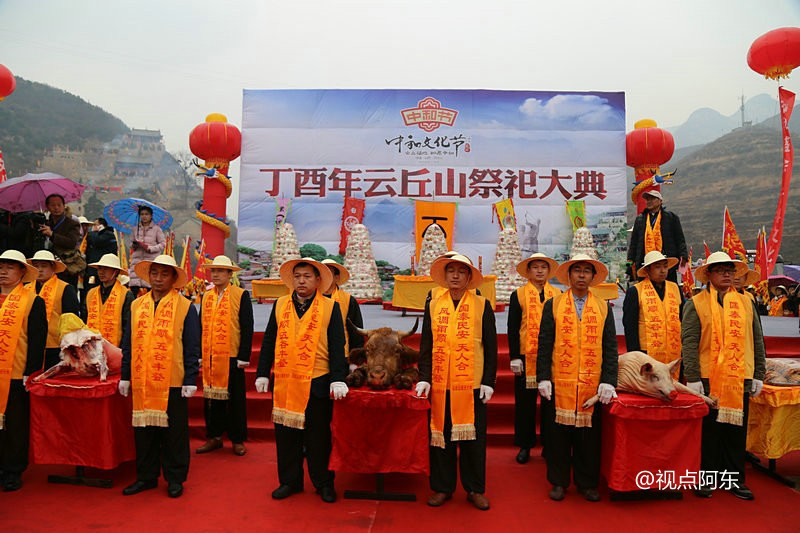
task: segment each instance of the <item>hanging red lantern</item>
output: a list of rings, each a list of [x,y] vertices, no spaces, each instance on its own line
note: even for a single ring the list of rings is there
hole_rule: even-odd
[[[231,233],[226,215],[226,201],[232,190],[231,183],[227,176],[230,162],[239,157],[241,149],[241,132],[237,127],[227,122],[227,118],[221,114],[214,113],[207,116],[205,122],[196,126],[189,135],[189,145],[192,153],[205,161],[205,165],[210,171],[205,175],[203,200],[195,215],[202,221],[202,236],[205,243],[206,254],[212,258],[224,253],[224,240]]]
[[[16,81],[13,75],[10,70],[6,67],[0,63],[0,102],[6,97],[13,93],[16,87]]]
[[[773,30],[757,38],[752,44],[748,52],[747,61],[750,68],[769,79],[778,80],[782,78],[787,78],[794,68],[800,66],[800,28],[794,27],[786,27]]]
[[[643,119],[636,122],[633,130],[626,135],[626,153],[627,165],[634,168],[636,184],[655,176],[659,171],[660,166],[668,161],[674,153],[674,139],[671,133],[658,127],[656,122],[651,119]],[[652,186],[640,191],[636,200],[638,214],[646,207],[641,195],[648,190],[659,190],[661,186]]]

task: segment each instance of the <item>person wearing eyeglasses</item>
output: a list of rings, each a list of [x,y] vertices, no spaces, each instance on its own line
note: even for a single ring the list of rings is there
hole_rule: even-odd
[[[745,464],[749,398],[758,396],[762,389],[766,370],[765,349],[762,330],[755,305],[750,298],[737,292],[734,287],[734,279],[746,275],[748,271],[747,265],[721,251],[710,254],[705,264],[695,270],[695,279],[709,285],[685,304],[681,324],[682,350],[685,376],[688,387],[698,393],[708,395],[718,400],[718,409],[711,409],[703,419],[701,446],[701,471],[706,472],[730,472],[732,481],[726,486],[722,486],[741,499],[754,500],[753,492],[745,485]],[[695,491],[696,496],[707,498],[713,496],[711,484],[702,479]]]

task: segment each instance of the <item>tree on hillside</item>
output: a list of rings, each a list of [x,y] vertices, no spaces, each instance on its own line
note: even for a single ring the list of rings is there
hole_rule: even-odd
[[[99,217],[103,217],[104,204],[98,197],[96,191],[87,201],[84,209],[86,218],[90,220],[94,220]]]
[[[324,247],[313,243],[308,243],[300,247],[300,253],[301,257],[310,257],[318,261],[325,259],[328,255],[328,254]]]

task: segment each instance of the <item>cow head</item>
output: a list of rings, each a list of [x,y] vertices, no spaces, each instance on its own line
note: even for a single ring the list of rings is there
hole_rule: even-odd
[[[383,327],[370,330],[357,329],[358,333],[366,338],[363,350],[366,366],[366,382],[371,388],[379,390],[389,388],[393,383],[395,376],[409,366],[414,364],[418,357],[418,352],[402,344],[402,340],[411,335],[418,329],[419,318],[412,329],[406,332],[394,330],[388,327]]]

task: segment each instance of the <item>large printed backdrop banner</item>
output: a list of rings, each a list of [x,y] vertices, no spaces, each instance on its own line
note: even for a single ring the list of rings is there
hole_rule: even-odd
[[[292,198],[292,209],[288,221],[294,225],[300,244],[316,243],[332,254],[338,252],[343,201],[348,196],[366,199],[364,223],[370,231],[375,257],[407,269],[415,247],[413,199],[457,203],[453,247],[475,259],[481,254],[489,265],[497,244],[498,226],[491,221],[494,202],[513,197],[523,255],[541,251],[562,259],[568,253],[572,238],[571,223],[565,211],[565,200],[585,200],[587,223],[606,262],[624,261],[626,192],[624,93],[461,90],[244,90],[243,101],[241,184],[239,196],[239,244],[262,252],[272,249],[274,198]]]

